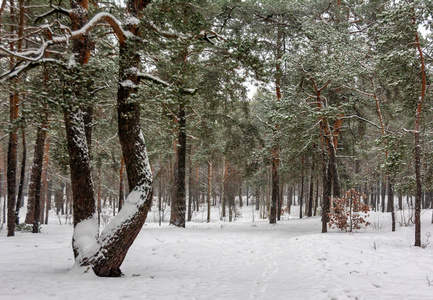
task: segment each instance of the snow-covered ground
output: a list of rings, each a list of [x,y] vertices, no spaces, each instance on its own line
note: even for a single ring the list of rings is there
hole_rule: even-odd
[[[351,234],[332,229],[326,234],[320,234],[321,226],[319,217],[298,219],[296,209],[276,225],[269,225],[267,220],[261,220],[251,207],[243,207],[242,216],[232,223],[218,221],[218,208],[212,210],[213,219],[211,223],[201,222],[206,219],[205,210],[194,213],[194,222],[189,222],[185,229],[175,228],[165,223],[158,227],[157,212],[150,212],[147,223],[131,248],[122,267],[124,276],[119,278],[98,278],[90,271],[86,273],[72,268],[73,260],[71,245],[72,225],[60,225],[56,215],[51,215],[50,225],[43,225],[41,234],[17,233],[15,237],[7,237],[4,228],[0,233],[0,299],[156,299],[229,299],[393,299],[433,299],[433,243],[424,248],[413,247],[414,239],[414,227],[397,227],[397,232],[391,233],[390,215],[373,212],[370,218],[373,227]],[[428,232],[433,235],[433,226],[430,222],[432,210],[423,212],[423,240],[426,244]]]

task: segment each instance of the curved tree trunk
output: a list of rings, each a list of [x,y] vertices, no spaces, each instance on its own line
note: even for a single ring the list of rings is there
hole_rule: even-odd
[[[140,125],[140,107],[138,102],[131,100],[130,95],[136,92],[136,88],[121,83],[129,79],[134,85],[139,83],[139,78],[129,71],[133,68],[138,68],[139,64],[138,45],[128,41],[120,44],[119,81],[117,98],[118,120],[118,129],[120,142],[125,163],[130,193],[127,198],[122,208],[117,215],[102,232],[97,242],[88,253],[79,259],[80,265],[92,264],[95,274],[99,276],[110,277],[121,275],[120,267],[129,249],[145,222],[152,200],[152,176],[144,139]],[[129,14],[133,17],[139,18],[141,12],[150,1],[137,1],[131,0],[127,2]],[[138,34],[138,25],[130,24],[125,28],[134,34]]]

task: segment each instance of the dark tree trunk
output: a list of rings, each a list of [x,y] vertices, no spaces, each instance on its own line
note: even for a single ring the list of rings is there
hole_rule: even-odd
[[[277,221],[279,221],[281,220],[282,208],[284,196],[284,185],[280,185],[280,188],[278,200],[278,206],[277,217]]]
[[[258,211],[259,211],[260,207],[260,189],[257,185],[255,188],[255,210]]]
[[[315,195],[314,210],[313,215],[315,216],[317,215],[317,211],[319,195],[319,179],[316,179],[316,190]]]
[[[16,126],[12,125],[13,126],[9,134],[8,153],[7,166],[7,192],[8,206],[7,223],[8,231],[7,236],[14,236],[15,227],[16,221],[15,209],[16,205],[16,182],[17,160],[18,138]],[[18,118],[18,114],[19,96],[17,92],[13,92],[10,96],[10,120],[11,124],[14,124]]]
[[[388,179],[387,192],[388,196],[387,203],[387,212],[393,212],[394,210],[394,190],[393,179],[389,174]]]
[[[238,192],[239,190],[239,207],[242,208],[243,206],[242,191],[242,181],[240,181],[239,187]]]
[[[305,157],[302,157],[301,172],[301,182],[300,195],[298,200],[299,204],[299,218],[301,218],[303,217],[302,208],[303,204],[304,190],[304,169]]]
[[[186,119],[185,104],[181,103],[179,108],[178,125],[178,135],[177,156],[178,160],[177,171],[176,178],[175,176],[176,195],[172,202],[170,224],[180,227],[185,227],[186,201],[185,185],[186,167]]]
[[[293,200],[293,186],[289,185],[291,186],[288,186],[287,202],[288,214],[292,213],[291,212],[291,208]]]
[[[64,210],[64,206],[63,193],[64,186],[63,182],[61,182],[59,181],[55,189],[54,196],[54,203],[56,211],[56,214],[63,214]]]
[[[89,156],[86,139],[84,132],[84,123],[82,115],[78,109],[74,111],[71,107],[69,111],[64,113],[65,124],[68,147],[71,182],[71,186],[73,197],[73,217],[74,228],[81,222],[92,218],[96,210],[93,183],[91,175]],[[74,234],[73,243],[74,256],[77,258],[79,254],[79,250],[75,244],[76,238]]]
[[[207,161],[208,169],[207,167],[208,173],[207,179],[208,177],[207,188],[207,220],[208,224],[210,222],[211,206],[212,187],[212,166],[211,162]]]
[[[139,66],[138,44],[129,41],[120,43],[119,80],[117,99],[118,119],[118,132],[126,168],[129,189],[130,193],[124,204],[124,209],[132,210],[128,216],[122,215],[122,210],[102,233],[98,240],[99,250],[90,257],[83,257],[80,262],[81,265],[92,264],[95,275],[106,277],[113,277],[121,275],[120,267],[129,249],[142,227],[145,221],[152,202],[152,177],[151,170],[148,160],[146,148],[140,124],[140,106],[138,102],[131,100],[130,95],[137,92],[135,87],[121,84],[128,79],[134,84],[138,84],[139,80],[135,74],[131,74],[130,70]],[[150,1],[140,1],[128,0],[127,9],[131,16],[139,18],[142,11]],[[134,34],[138,34],[138,25],[130,24],[125,28]]]
[[[392,222],[392,231],[395,231],[395,221],[394,202],[394,189],[393,180],[389,175],[388,180],[388,195],[387,212],[391,212]]]
[[[272,195],[269,220],[270,224],[276,224],[277,216],[277,210],[279,191],[278,165],[279,161],[278,156],[278,151],[277,147],[274,151],[272,158]]]
[[[415,131],[415,163],[416,185],[415,210],[415,244],[413,245],[420,247],[421,245],[421,204],[422,194],[421,171],[421,155],[420,136],[418,131]]]
[[[46,138],[46,123],[44,122],[37,128],[37,135],[34,153],[34,159],[33,164],[31,168],[31,176],[29,190],[28,204],[26,220],[26,224],[33,224],[33,233],[39,233],[39,227],[38,223],[40,214],[40,202],[42,179],[43,164],[44,150],[44,146]]]
[[[398,206],[399,210],[402,210],[403,208],[403,195],[401,191],[400,191],[398,195]]]
[[[386,186],[386,179],[382,179],[381,188],[381,209],[383,214],[385,211],[386,202],[385,199],[387,187]]]
[[[339,175],[337,166],[336,151],[336,150],[332,141],[329,141],[328,145],[329,147],[329,164],[328,168],[331,175],[332,181],[332,185],[333,197],[338,198],[342,197],[341,196],[341,189]]]
[[[312,217],[313,211],[313,207],[314,181],[314,158],[312,161],[311,173],[310,176],[309,191],[308,210],[307,215],[308,217]]]
[[[332,185],[331,176],[332,178],[331,173],[329,169],[328,164],[326,160],[326,154],[324,150],[322,148],[322,175],[323,185],[322,208],[322,214],[321,218],[322,222],[322,233],[326,233],[327,231],[327,224],[329,220],[330,201]]]
[[[189,223],[192,219],[192,194],[193,196],[192,189],[192,146],[190,146],[189,149],[189,164],[188,173],[189,171],[188,178],[188,200],[187,217],[187,221],[189,221]]]
[[[118,210],[120,211],[123,205],[124,199],[124,167],[125,165],[123,156],[121,156],[121,164],[119,178],[119,186],[118,205]]]
[[[20,182],[19,185],[18,194],[15,212],[16,216],[16,225],[20,224],[19,223],[19,213],[20,209],[23,205],[24,199],[24,192],[23,194],[25,178],[26,174],[25,175],[26,163],[26,156],[27,152],[26,145],[25,131],[23,126],[22,131],[22,145],[23,147],[20,178]]]
[[[228,169],[228,165],[227,161],[224,160],[223,167],[222,185],[221,186],[222,190],[221,195],[222,213],[222,220],[225,220],[226,214],[226,201],[227,179]]]

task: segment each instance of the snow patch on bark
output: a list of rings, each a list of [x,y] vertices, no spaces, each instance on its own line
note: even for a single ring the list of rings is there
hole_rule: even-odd
[[[135,88],[139,87],[130,80],[128,79],[126,80],[125,80],[121,82],[120,81],[120,85],[126,88]]]
[[[95,253],[93,252],[98,249],[97,245],[98,231],[98,224],[96,218],[93,216],[80,222],[75,226],[73,235],[74,247],[78,252],[77,261],[81,261],[82,257],[83,258],[89,257],[89,254]]]
[[[70,57],[69,62],[68,60],[67,68],[70,69],[76,66],[75,54],[72,54]]]
[[[128,196],[122,208],[116,216],[104,229],[100,236],[99,241],[101,245],[106,241],[110,240],[117,231],[128,224],[131,220],[133,216],[137,214],[139,210],[144,204],[147,198],[147,195],[150,191],[150,185],[144,183],[143,185],[136,187]]]
[[[133,16],[130,16],[126,18],[124,22],[124,25],[139,25],[140,21],[139,19]]]

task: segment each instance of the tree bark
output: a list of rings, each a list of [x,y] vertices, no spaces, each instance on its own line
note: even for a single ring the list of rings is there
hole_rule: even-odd
[[[330,201],[332,185],[331,176],[327,160],[326,159],[326,155],[325,151],[322,146],[322,175],[323,185],[322,208],[322,214],[321,218],[322,222],[322,233],[326,233],[327,231],[327,224],[329,221],[329,216],[328,216],[330,208]]]
[[[211,206],[212,186],[212,164],[209,160],[207,163],[208,167],[208,177],[207,175],[208,181],[207,200],[207,220],[208,224],[210,222]]]
[[[427,85],[426,76],[426,70],[424,58],[417,30],[415,32],[415,46],[418,52],[420,60],[422,81],[421,90],[420,96],[417,105],[415,115],[415,131],[414,135],[415,159],[416,192],[415,205],[415,246],[421,247],[421,210],[422,190],[421,167],[421,155],[420,132],[420,123],[421,111],[424,100]],[[416,25],[415,13],[414,11],[413,22]]]
[[[38,234],[39,230],[38,224],[40,213],[40,202],[42,178],[43,162],[44,151],[45,147],[44,146],[46,138],[46,124],[44,120],[37,130],[37,135],[34,153],[34,158],[33,163],[31,169],[31,176],[29,188],[28,205],[27,209],[26,222],[28,224],[33,224],[33,232]]]
[[[46,123],[42,121],[42,124],[38,127],[34,153],[33,163],[31,167],[31,173],[30,178],[28,198],[27,207],[27,212],[25,222],[27,224],[34,224],[35,199],[37,193],[39,200],[40,194],[42,169],[43,161],[44,146],[46,135]]]
[[[186,201],[185,185],[186,167],[186,117],[185,104],[181,103],[179,108],[178,123],[178,135],[177,158],[178,158],[177,173],[175,178],[176,194],[175,198],[173,200],[171,213],[170,224],[180,227],[185,227]]]
[[[22,207],[24,200],[24,194],[23,192],[26,173],[25,174],[26,166],[26,160],[27,154],[25,132],[24,127],[22,127],[22,147],[23,145],[22,154],[21,170],[20,177],[20,181],[19,185],[17,201],[15,210],[16,218],[16,225],[20,224],[19,223],[19,212],[21,207]]]
[[[222,186],[221,199],[222,207],[222,211],[221,220],[225,220],[226,214],[226,193],[227,181],[228,165],[227,160],[226,162],[224,157],[223,162],[223,167]]]
[[[312,217],[313,209],[313,203],[314,185],[314,159],[312,159],[312,163],[311,170],[309,186],[309,194],[307,217]]]
[[[118,121],[118,132],[126,168],[130,193],[127,198],[121,211],[103,231],[97,241],[98,248],[92,255],[82,256],[78,258],[79,265],[86,265],[91,264],[96,275],[106,277],[115,277],[121,275],[120,267],[129,249],[142,227],[145,221],[152,202],[152,176],[144,139],[140,124],[140,106],[138,102],[131,99],[130,95],[137,92],[135,85],[139,83],[139,79],[129,71],[139,66],[138,44],[128,40],[120,44],[119,81],[117,99]],[[128,0],[127,8],[129,15],[140,19],[141,12],[150,1],[142,1]],[[136,24],[128,24],[126,29],[137,36],[139,28]],[[126,79],[134,83],[134,87],[122,84]]]
[[[119,178],[119,187],[118,206],[118,210],[120,211],[123,205],[124,199],[124,174],[124,167],[125,165],[123,156],[121,156],[121,164]]]
[[[188,176],[188,198],[187,217],[187,221],[189,221],[189,223],[192,219],[192,204],[193,198],[192,200],[193,195],[192,188],[193,190],[192,183],[192,158],[192,146],[190,146],[189,149],[189,157]]]
[[[301,181],[300,196],[298,200],[299,204],[299,218],[301,218],[303,217],[302,208],[303,204],[304,190],[304,169],[305,157],[302,157],[301,168]]]

